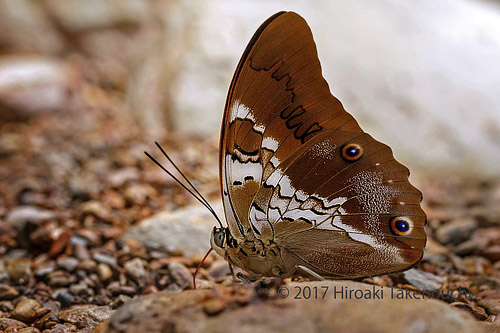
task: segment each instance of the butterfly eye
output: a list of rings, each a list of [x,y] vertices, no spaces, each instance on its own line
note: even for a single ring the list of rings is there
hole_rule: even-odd
[[[412,223],[410,219],[406,217],[393,217],[390,222],[391,230],[394,234],[402,236],[410,234]]]
[[[345,145],[342,149],[342,157],[346,160],[350,162],[353,162],[358,160],[362,157],[363,153],[363,150],[361,146],[357,144],[353,143]]]
[[[219,247],[223,247],[225,236],[225,234],[223,230],[219,228],[214,230],[214,239],[215,245]]]

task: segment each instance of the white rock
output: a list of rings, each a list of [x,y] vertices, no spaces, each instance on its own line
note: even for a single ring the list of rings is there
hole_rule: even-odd
[[[210,235],[216,221],[207,209],[203,207],[188,207],[172,212],[161,212],[149,218],[143,220],[139,222],[134,226],[122,237],[122,241],[129,239],[134,239],[148,247],[165,249],[169,251],[176,251],[181,250],[187,256],[199,253],[205,253],[210,247]],[[212,204],[218,215],[222,218],[222,204]]]

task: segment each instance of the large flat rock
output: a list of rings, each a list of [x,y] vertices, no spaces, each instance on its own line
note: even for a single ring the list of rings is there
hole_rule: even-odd
[[[120,240],[125,241],[128,239],[135,239],[145,246],[153,248],[164,249],[171,251],[182,251],[187,257],[197,253],[205,253],[210,247],[210,235],[213,228],[216,224],[215,219],[206,208],[197,206],[193,207],[192,206],[171,212],[167,211],[158,213],[150,217],[139,222],[126,233]],[[211,205],[222,219],[222,204],[221,203]]]
[[[487,332],[492,324],[478,322],[468,313],[450,306],[442,301],[431,299],[397,299],[391,296],[389,288],[385,288],[383,296],[378,299],[351,299],[340,296],[339,290],[372,290],[380,287],[349,281],[319,281],[315,282],[292,283],[285,286],[291,292],[287,297],[283,288],[278,295],[276,287],[267,288],[261,284],[257,287],[242,285],[206,290],[186,291],[179,293],[156,294],[134,299],[118,309],[107,324],[99,328],[101,332],[135,332],[139,330],[150,332],[304,332],[429,332]],[[305,291],[307,286],[312,291],[310,299],[304,299],[308,293],[303,294],[301,300],[295,297],[299,289]]]

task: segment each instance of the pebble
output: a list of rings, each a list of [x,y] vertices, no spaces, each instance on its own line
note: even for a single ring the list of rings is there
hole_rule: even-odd
[[[473,306],[469,304],[460,302],[456,302],[449,304],[454,307],[465,310],[469,312],[473,315],[475,316],[475,318],[482,321],[487,319],[489,317],[488,316],[483,308],[477,306]]]
[[[90,273],[96,272],[97,267],[97,263],[93,260],[89,259],[85,259],[81,261],[78,266],[78,270],[81,270],[85,272]]]
[[[230,274],[230,270],[228,262],[224,260],[216,260],[210,267],[207,271],[210,276],[215,280],[218,281],[222,279],[229,274]]]
[[[465,266],[465,273],[469,275],[478,275],[483,274],[491,267],[491,263],[485,258],[478,256],[471,256],[463,258],[463,262]]]
[[[224,301],[220,299],[216,298],[212,298],[203,302],[203,309],[206,314],[211,315],[215,315],[223,311],[226,305]]]
[[[66,270],[67,271],[72,272],[78,267],[79,263],[80,263],[78,259],[74,257],[61,257],[63,258],[58,258],[57,262],[58,266]]]
[[[168,266],[169,271],[170,275],[175,282],[183,289],[189,288],[191,289],[193,288],[193,284],[192,279],[193,279],[193,275],[189,269],[185,266],[182,264],[178,262],[171,262]]]
[[[135,258],[131,260],[126,262],[124,266],[127,275],[137,282],[142,282],[146,274],[146,271],[143,262],[140,258]]]
[[[482,307],[485,308],[486,312],[491,315],[500,315],[500,299],[483,299],[477,302],[477,304]]]
[[[75,256],[80,260],[90,259],[90,255],[86,245],[80,242],[76,242],[73,247],[74,253]]]
[[[442,277],[435,275],[431,273],[421,271],[415,268],[403,272],[395,275],[393,281],[397,283],[407,283],[420,289],[431,291],[438,290],[442,287],[444,280]],[[402,277],[402,281],[398,281],[398,277],[401,280]]]
[[[84,239],[92,246],[98,245],[100,242],[100,236],[95,232],[91,230],[85,229],[81,229],[77,231],[76,234]]]
[[[44,263],[35,270],[35,276],[40,277],[46,276],[47,275],[55,271],[56,269],[56,265],[54,261],[52,260],[50,260]]]
[[[101,281],[105,282],[112,278],[113,274],[113,273],[111,269],[107,264],[101,263],[97,265],[97,273]]]
[[[52,287],[63,287],[75,282],[76,282],[76,276],[72,275],[67,272],[59,270],[49,274],[47,277],[47,284]]]
[[[97,262],[106,264],[113,267],[117,265],[117,260],[115,257],[102,253],[97,253],[93,256],[93,260],[94,260]]]
[[[33,326],[41,330],[48,329],[50,330],[52,328],[59,323],[59,319],[56,316],[52,311],[49,311],[49,312],[39,318],[33,322]]]
[[[38,224],[44,220],[48,220],[55,219],[56,215],[51,211],[43,209],[33,206],[18,206],[10,211],[6,218],[6,220],[9,224],[13,225],[20,230],[28,223]]]
[[[14,287],[7,285],[0,285],[0,300],[9,300],[13,299],[19,295],[19,293]]]
[[[500,261],[500,245],[496,244],[488,247],[481,251],[481,255],[485,257],[491,261],[494,262]]]
[[[0,260],[0,284],[5,284],[9,282],[10,278],[3,260]]]
[[[69,291],[74,295],[79,296],[83,296],[85,297],[94,295],[94,290],[90,288],[89,287],[85,282],[81,281],[77,284],[74,284],[69,287]]]
[[[75,325],[77,328],[82,329],[88,327],[92,327],[108,319],[113,312],[109,306],[82,305],[77,305],[79,306],[74,306],[68,309],[63,310],[59,313],[59,317],[66,322]]]
[[[61,303],[61,307],[66,308],[72,305],[75,298],[73,295],[63,290],[61,292],[60,290],[54,298]]]
[[[36,318],[36,311],[41,308],[41,304],[32,299],[24,299],[17,304],[14,310],[11,315],[12,318],[28,323],[33,322]]]
[[[15,319],[5,318],[1,318],[0,316],[0,330],[5,330],[10,327],[15,327],[24,328],[28,326],[24,323]]]
[[[468,240],[472,232],[478,228],[479,224],[477,220],[471,217],[461,217],[443,224],[439,226],[435,233],[435,238],[443,244],[448,244],[450,243],[456,245],[462,242]]]
[[[6,270],[10,277],[12,281],[19,284],[23,284],[27,282],[32,274],[31,267],[31,263],[28,259],[22,258],[12,259],[7,261]]]
[[[110,306],[112,309],[116,309],[127,302],[128,301],[132,299],[131,297],[123,294],[118,295],[116,298],[113,302],[111,302]]]
[[[59,235],[56,240],[52,243],[48,253],[50,257],[54,257],[58,254],[62,252],[66,247],[68,245],[73,233],[70,229],[64,229]]]

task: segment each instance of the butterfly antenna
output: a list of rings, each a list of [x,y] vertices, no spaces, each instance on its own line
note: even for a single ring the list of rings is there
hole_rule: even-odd
[[[198,197],[202,199],[207,205],[208,207],[212,208],[208,202],[201,194],[196,188],[189,180],[181,171],[177,166],[171,159],[165,151],[158,142],[155,141],[156,146],[159,148],[162,153],[169,161],[179,173],[183,178],[191,187],[198,195]]]
[[[219,218],[213,209],[208,202],[199,192],[168,156],[165,151],[161,148],[159,144],[155,142],[162,152],[172,164],[175,168],[182,176],[186,180],[193,190],[190,189],[169,171],[147,152],[144,152],[150,159],[171,177],[189,193],[194,197],[203,205],[210,211],[221,227],[223,227],[223,225]],[[196,194],[192,191],[195,190]]]

